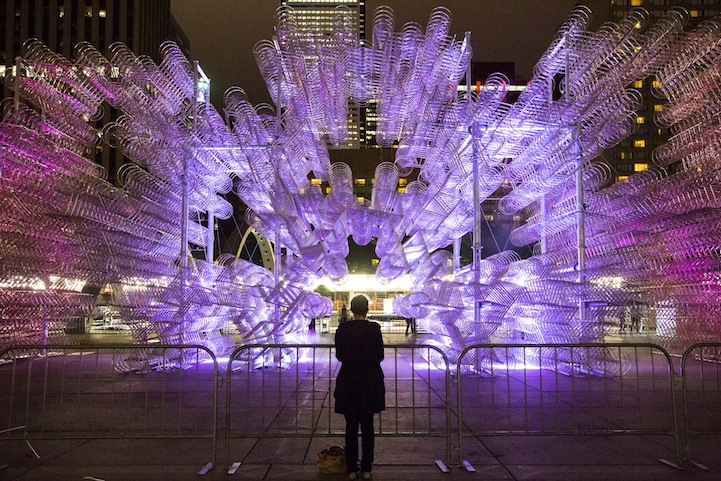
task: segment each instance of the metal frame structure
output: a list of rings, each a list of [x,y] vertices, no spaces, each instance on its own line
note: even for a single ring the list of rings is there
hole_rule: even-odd
[[[451,12],[435,8],[424,28],[412,22],[397,30],[392,10],[384,6],[375,12],[372,39],[362,42],[342,8],[332,33],[326,36],[299,26],[292,8],[279,9],[275,39],[258,42],[253,51],[274,105],[253,105],[240,87],[225,92],[223,116],[199,94],[199,62],[189,62],[172,42],[163,44],[158,65],[116,43],[103,55],[89,44],[78,44],[71,61],[34,39],[27,42],[13,79],[15,98],[0,124],[3,180],[0,201],[3,265],[0,300],[4,312],[2,345],[43,338],[63,340],[62,325],[91,311],[93,300],[82,288],[112,285],[114,298],[137,341],[156,338],[165,343],[202,343],[216,353],[230,352],[233,343],[218,333],[230,321],[247,342],[295,342],[310,319],[329,314],[333,303],[308,288],[321,274],[340,284],[348,275],[349,236],[360,246],[375,241],[379,280],[388,281],[409,272],[415,287],[393,303],[396,314],[417,319],[454,358],[468,345],[522,340],[543,343],[603,341],[629,309],[659,325],[656,342],[675,347],[720,337],[714,318],[720,312],[718,195],[717,162],[721,27],[710,21],[684,32],[684,13],[676,8],[653,23],[645,10],[630,8],[626,17],[590,32],[590,10],[574,8],[535,67],[532,80],[513,105],[505,101],[508,79],[492,74],[478,92],[458,93],[471,59],[468,33],[462,41],[450,35]],[[636,127],[636,112],[643,100],[632,82],[654,75],[667,102],[656,121],[672,129],[673,137],[653,154],[659,165],[610,186],[611,169],[598,158],[603,150],[625,140]],[[353,174],[348,164],[330,162],[327,144],[347,141],[348,100],[378,103],[378,143],[397,147],[394,161],[377,165],[370,202],[360,202],[353,194]],[[231,217],[234,207],[223,197],[231,191],[247,206],[246,222],[275,243],[274,272],[212,249],[212,220]],[[523,211],[527,220],[510,234],[514,244],[539,246],[540,252],[524,260],[511,250],[482,258],[479,233],[481,201],[505,188],[498,209],[508,215]],[[104,170],[83,155],[102,141],[121,150],[133,162],[119,171],[120,187],[108,184]],[[473,267],[465,271],[446,248],[473,231]],[[123,115],[98,129],[94,124],[108,104]],[[192,259],[189,245],[207,249],[208,260]],[[400,193],[398,179],[413,172],[418,176]],[[310,180],[321,180],[330,192]]]

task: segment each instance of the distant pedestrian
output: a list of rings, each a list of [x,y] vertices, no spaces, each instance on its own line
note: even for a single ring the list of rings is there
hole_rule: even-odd
[[[373,415],[385,410],[385,395],[384,376],[380,363],[385,357],[380,325],[367,320],[368,302],[364,296],[355,296],[351,302],[352,321],[340,324],[335,335],[336,357],[341,363],[334,393],[335,401],[335,412],[344,414],[346,422],[345,437],[345,448],[348,478],[353,480],[358,478],[358,428],[360,424],[362,436],[362,458],[360,464],[363,479],[370,479],[374,457],[374,436]]]
[[[415,318],[405,318],[406,322],[406,326],[405,335],[408,335],[410,330],[412,334],[416,334],[416,322]]]
[[[340,309],[339,323],[342,323],[348,320],[348,318],[347,309],[345,304],[343,304],[341,310]]]
[[[640,329],[640,325],[641,317],[640,306],[635,303],[631,305],[630,320],[631,318],[630,332],[634,332],[639,333]]]

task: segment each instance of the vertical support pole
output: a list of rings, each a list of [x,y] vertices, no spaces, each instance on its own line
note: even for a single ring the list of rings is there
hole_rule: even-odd
[[[201,92],[203,95],[203,100],[206,106],[210,106],[210,80],[199,66],[197,59],[194,63],[194,78],[195,106],[199,100]],[[207,226],[205,234],[206,242],[205,257],[207,261],[212,263],[214,260],[215,234],[215,220],[214,213],[209,210],[207,212]],[[195,119],[195,114],[197,114],[197,106],[194,112],[194,120],[193,126],[197,125]],[[202,93],[201,91],[201,81],[202,82]]]
[[[461,251],[461,237],[454,239],[453,246],[453,263],[454,275],[457,275],[460,269]]]
[[[15,113],[18,113],[19,109],[19,80],[21,68],[22,61],[22,57],[18,56],[16,58],[15,75],[13,80],[14,84],[14,105]]]
[[[580,129],[580,125],[570,126],[572,138],[572,148],[574,149],[576,166],[575,172],[576,192],[577,232],[577,261],[578,281],[579,285],[585,284],[585,211],[583,191],[583,163],[579,141]],[[570,49],[566,49],[565,76],[565,89],[564,96],[567,103],[570,103],[570,70],[571,64],[570,53]],[[580,327],[583,333],[582,336],[586,338],[585,319],[585,313],[586,301],[582,293],[579,299],[579,319]]]
[[[476,285],[480,282],[481,240],[481,215],[479,185],[479,171],[478,158],[479,154],[476,144],[476,124],[472,121],[470,125],[471,129],[472,161],[473,203],[474,207],[473,212],[474,227],[472,243],[473,257],[472,261],[473,275],[473,281]],[[467,90],[467,94],[466,98],[469,118],[471,118],[471,86],[472,80],[471,57],[469,56],[466,75]],[[474,304],[474,319],[476,342],[481,342],[480,337],[481,301],[475,299]],[[470,32],[465,32],[465,43],[470,46]]]
[[[47,316],[44,315],[46,310],[42,308],[44,324],[43,329],[43,343],[44,345],[48,344],[49,340],[49,328],[48,324],[49,320]],[[45,355],[47,354],[47,350],[43,349],[41,354]]]
[[[277,229],[275,233],[274,248],[274,266],[273,268],[274,280],[277,284],[280,280],[281,262],[281,256],[280,233]]]
[[[472,242],[473,250],[473,257],[472,262],[474,282],[479,282],[480,278],[481,242],[481,221],[480,202],[479,183],[478,160],[478,154],[476,143],[476,126],[474,122],[471,123],[472,167],[473,198],[474,208],[473,212],[474,224],[474,229]],[[468,104],[468,112],[470,117],[471,103],[471,85],[472,81],[471,76],[471,61],[469,56],[466,75],[467,93],[466,100]],[[470,32],[465,32],[465,42],[470,44]]]
[[[273,268],[274,282],[277,290],[280,283],[281,273],[281,261],[282,257],[280,235],[280,231],[279,229],[275,232],[274,255],[274,270]],[[280,321],[280,307],[277,301],[274,305],[275,321],[278,322]]]
[[[188,258],[188,184],[187,176],[188,166],[188,158],[190,155],[190,148],[188,148],[185,153],[183,160],[182,185],[181,222],[181,247],[180,251],[181,263],[181,300],[180,311],[181,321],[179,333],[179,343],[184,344],[184,339],[186,316],[187,282]]]
[[[213,212],[208,211],[207,215],[208,217],[208,222],[206,234],[207,235],[206,262],[214,262],[214,254],[215,232],[215,220]]]
[[[547,214],[547,204],[546,193],[541,198],[541,204],[540,208],[541,212],[541,253],[546,255],[547,251],[547,236],[546,232]]]
[[[583,184],[583,164],[579,142],[579,125],[572,128],[573,143],[576,155],[576,187],[577,209],[577,252],[578,280],[580,286],[586,283],[585,274],[585,212]],[[582,324],[585,320],[585,300],[582,296],[579,300],[579,319]]]
[[[454,275],[457,275],[460,270],[461,250],[461,238],[455,238],[453,244],[453,265]],[[467,66],[466,79],[466,99],[468,103],[467,106],[470,111],[470,99],[471,92],[470,88],[471,84],[471,66],[470,59]],[[454,86],[453,97],[454,102],[458,102],[458,90],[459,84]],[[465,33],[464,41],[467,47],[469,46],[470,32]]]
[[[544,194],[541,198],[541,223],[542,227],[541,236],[541,253],[546,254],[548,250],[547,241],[546,227],[548,219],[548,208],[546,195]],[[552,110],[553,100],[553,79],[549,76],[547,81],[548,95],[548,112],[549,118]]]
[[[187,285],[188,281],[187,277],[188,265],[188,219],[189,215],[188,194],[188,178],[189,162],[193,148],[191,135],[187,149],[183,158],[183,166],[181,178],[182,184],[181,219],[181,304],[180,308],[181,322],[179,336],[179,342],[184,344],[187,312]],[[197,122],[198,72],[198,61],[194,60],[194,84],[193,97],[191,103],[193,120],[191,130],[195,130]]]
[[[278,71],[277,80],[276,112],[277,122],[278,135],[280,135],[282,118],[281,104],[282,100],[281,90],[282,82],[283,63],[282,58],[282,53],[277,37],[274,37],[273,42],[276,49],[278,55],[281,60],[281,66]]]

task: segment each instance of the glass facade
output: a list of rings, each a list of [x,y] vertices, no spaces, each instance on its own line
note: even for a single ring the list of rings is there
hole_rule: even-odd
[[[298,28],[317,32],[322,35],[331,35],[337,20],[337,11],[338,7],[347,9],[351,12],[352,26],[354,31],[358,32],[359,38],[365,38],[365,0],[357,0],[333,1],[327,0],[281,0],[281,6],[289,7],[293,9]],[[369,145],[365,133],[367,129],[365,125],[366,108],[362,108],[358,103],[348,98],[348,133],[347,140],[339,145],[328,145],[332,149],[355,149]]]
[[[655,91],[659,88],[659,81],[652,76],[646,79],[634,81],[631,86],[642,94],[645,100],[638,111],[636,121],[638,128],[629,138],[607,152],[604,157],[612,163],[617,172],[615,181],[625,180],[629,174],[635,172],[634,161],[639,160],[650,161],[652,151],[669,140],[670,134],[669,129],[658,125],[654,122],[655,115],[663,111],[664,105]],[[719,0],[610,0],[610,7],[611,21],[618,21],[624,18],[633,7],[640,7],[646,10],[652,20],[656,20],[666,15],[667,11],[673,7],[684,7],[688,12],[687,31],[703,21],[713,19],[719,12]],[[628,152],[629,146],[643,151],[637,151],[632,154]]]
[[[72,59],[75,46],[81,42],[88,42],[103,53],[113,42],[122,42],[137,54],[146,55],[155,60],[159,60],[158,48],[166,40],[174,41],[188,56],[189,41],[170,14],[170,0],[7,0],[0,5],[0,31],[5,31],[0,37],[0,82],[13,71],[17,57],[23,54],[23,44],[27,39],[36,38],[67,59]],[[99,144],[92,152],[86,152],[107,170],[110,182],[114,182],[117,169],[126,162],[120,149],[111,149]],[[107,108],[104,113],[103,124],[118,116],[114,109]],[[13,92],[6,84],[3,93],[4,98],[13,96]]]

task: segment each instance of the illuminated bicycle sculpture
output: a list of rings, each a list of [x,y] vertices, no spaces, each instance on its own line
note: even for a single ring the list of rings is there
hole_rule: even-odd
[[[620,22],[589,32],[590,10],[575,8],[535,67],[533,77],[515,103],[505,103],[508,80],[498,73],[488,77],[480,90],[461,89],[472,54],[468,40],[449,36],[450,11],[436,8],[424,29],[413,22],[396,31],[392,9],[377,9],[370,41],[358,39],[347,10],[339,9],[335,29],[327,35],[301,28],[292,9],[279,9],[276,40],[257,43],[254,54],[274,104],[253,106],[240,87],[226,91],[222,117],[203,96],[197,68],[171,42],[162,45],[160,65],[115,43],[105,56],[87,43],[77,45],[72,62],[31,39],[8,84],[16,90],[16,101],[6,101],[0,131],[1,158],[0,197],[0,343],[41,342],[56,340],[71,317],[87,316],[94,299],[81,286],[112,284],[114,300],[137,340],[203,344],[218,354],[229,351],[232,341],[222,330],[232,324],[245,342],[293,342],[312,318],[329,314],[332,303],[308,288],[321,275],[341,283],[348,275],[349,236],[361,246],[376,238],[377,277],[386,282],[408,272],[415,280],[412,292],[395,300],[395,312],[418,320],[454,362],[466,345],[494,342],[543,343],[603,341],[632,307],[657,322],[656,341],[674,348],[721,336],[717,313],[721,312],[719,191],[721,28],[711,20],[684,32],[685,11],[676,9],[651,24],[646,11],[634,8]],[[330,163],[327,145],[348,141],[348,100],[378,105],[377,143],[397,147],[394,162],[378,164],[370,202],[360,203],[354,195],[352,170],[344,163]],[[654,152],[655,166],[609,186],[612,170],[598,155],[633,134],[643,99],[632,83],[654,77],[657,94],[667,101],[655,122],[671,129],[671,139]],[[227,219],[234,213],[226,195],[237,195],[246,206],[246,223],[275,245],[276,270],[269,270],[227,253],[210,262],[190,257],[189,246],[208,249],[207,219]],[[475,240],[473,264],[455,269],[447,246],[478,227],[480,202],[501,192],[500,212],[528,219],[510,235],[516,245],[535,245],[535,255],[525,260],[509,250],[483,259]],[[85,155],[102,142],[133,160],[118,172],[120,188],[108,183],[107,173]],[[97,128],[106,105],[122,112],[117,119]],[[602,351],[584,367],[616,361]],[[510,359],[474,359],[480,367]],[[415,178],[399,193],[399,177]],[[327,193],[310,178],[327,183]]]

